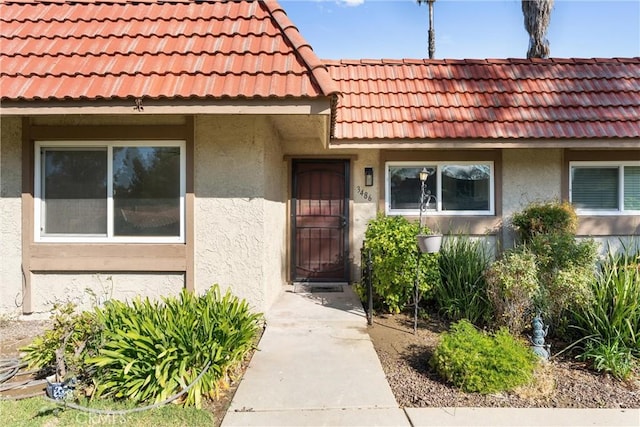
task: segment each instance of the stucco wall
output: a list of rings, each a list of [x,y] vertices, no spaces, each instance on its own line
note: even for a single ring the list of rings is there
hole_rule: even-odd
[[[360,253],[363,243],[368,221],[376,216],[379,197],[381,190],[379,177],[384,175],[384,165],[379,166],[378,161],[379,155],[378,151],[369,150],[358,153],[358,158],[352,163],[352,178],[351,182],[352,200],[352,217],[351,221],[352,227],[351,233],[352,237],[351,259],[352,267],[351,272],[352,276],[352,280],[356,281],[360,280]],[[365,184],[364,167],[373,167],[374,177],[373,186],[367,187]]]
[[[562,150],[558,149],[509,149],[502,151],[503,185],[502,192],[503,214],[503,243],[505,247],[512,247],[514,238],[508,226],[510,216],[530,203],[537,201],[559,200],[561,196]]]
[[[197,292],[203,292],[216,282],[224,289],[231,289],[234,294],[247,299],[252,306],[259,310],[265,310],[269,303],[265,290],[264,255],[267,250],[265,246],[266,208],[263,196],[265,191],[265,141],[273,139],[263,134],[269,129],[263,120],[254,117],[232,116],[197,116],[196,121],[195,166],[195,261],[196,269],[195,280]]]
[[[287,172],[279,135],[273,123],[267,117],[249,116],[202,116],[196,118],[194,155],[195,169],[195,289],[203,293],[215,282],[249,301],[256,309],[266,310],[281,291],[286,276],[287,236],[286,224]],[[0,203],[2,240],[0,247],[1,313],[21,312],[14,302],[22,300],[21,262],[21,163],[21,119],[2,118],[1,172],[2,198]],[[180,274],[150,273],[138,274],[99,274],[89,273],[32,274],[32,304],[34,313],[45,312],[57,301],[73,301],[85,307],[92,303],[92,294],[103,295],[105,286],[113,287],[110,295],[114,298],[130,298],[134,295],[154,297],[165,294],[174,294],[184,287],[184,276]],[[92,116],[34,117],[34,125],[148,125],[185,123],[184,116]]]
[[[21,312],[22,298],[21,251],[21,149],[21,120],[17,118],[3,117],[0,121],[0,248],[0,314],[14,316]]]
[[[262,120],[259,126],[262,130],[258,133],[263,135],[265,147],[264,152],[264,236],[263,268],[264,276],[265,308],[270,307],[280,293],[287,275],[287,213],[286,209],[287,191],[287,170],[282,151],[281,138],[276,132],[269,120]]]
[[[375,217],[382,193],[384,170],[379,150],[327,150],[318,139],[283,139],[274,120],[259,116],[196,116],[195,121],[194,174],[195,208],[195,288],[200,294],[216,283],[247,300],[254,308],[266,312],[280,291],[288,274],[288,219],[287,202],[290,195],[290,159],[298,157],[339,158],[350,159],[350,224],[351,280],[359,280],[360,250],[368,221]],[[21,119],[3,117],[1,121],[0,172],[0,313],[17,313],[22,296],[21,248]],[[184,285],[183,275],[158,273],[138,274],[122,273],[108,274],[79,273],[75,274],[32,274],[33,306],[35,312],[46,311],[53,302],[70,300],[86,306],[94,302],[92,295],[128,299],[138,294],[152,297],[178,293]],[[510,149],[502,151],[502,209],[505,222],[515,212],[533,201],[555,199],[561,196],[562,149]],[[184,116],[166,116],[88,117],[37,117],[33,124],[50,125],[149,125],[186,123]],[[374,167],[374,185],[368,188],[364,185],[364,167]],[[503,233],[504,246],[511,246],[513,237],[505,226]],[[492,247],[497,245],[492,236],[486,243]]]
[[[88,309],[95,305],[99,305],[110,299],[129,301],[138,296],[153,299],[158,299],[163,296],[178,295],[184,286],[184,274],[151,273],[153,274],[91,273],[77,274],[32,274],[32,301],[35,314],[48,312],[55,303],[73,302],[81,309]]]

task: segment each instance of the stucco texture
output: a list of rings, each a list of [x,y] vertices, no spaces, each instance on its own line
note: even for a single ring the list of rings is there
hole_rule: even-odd
[[[0,134],[1,138],[0,147],[0,313],[7,315],[15,315],[21,313],[22,299],[22,293],[21,252],[22,248],[21,235],[21,145],[21,122],[20,118],[6,117],[0,120]]]
[[[277,133],[266,118],[251,116],[198,116],[196,120],[195,169],[195,262],[196,270],[195,279],[197,292],[203,292],[216,282],[224,289],[230,289],[236,295],[247,300],[256,310],[266,311],[282,288],[285,277],[283,273],[286,219],[283,189],[282,155],[279,147]]]
[[[559,200],[561,196],[562,150],[558,149],[509,149],[502,151],[503,184],[502,193],[503,217],[503,243],[505,247],[513,247],[514,237],[509,226],[509,219],[511,215],[531,203],[540,201]]]
[[[164,296],[178,295],[184,286],[184,277],[182,273],[170,274],[153,273],[149,274],[97,273],[87,273],[83,274],[32,274],[32,301],[34,314],[45,313],[51,310],[54,303],[60,303],[71,302],[77,305],[79,309],[89,309],[95,305],[99,305],[110,299],[125,301],[130,301],[138,296],[143,298],[158,299]]]

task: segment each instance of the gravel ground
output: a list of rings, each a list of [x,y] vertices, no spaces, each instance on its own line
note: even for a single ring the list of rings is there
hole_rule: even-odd
[[[402,407],[537,407],[640,408],[640,376],[625,382],[619,382],[606,375],[599,375],[587,370],[583,364],[567,358],[558,357],[543,365],[537,373],[535,384],[512,392],[488,395],[462,392],[442,382],[428,366],[428,361],[441,333],[446,330],[446,325],[435,319],[420,322],[417,335],[413,335],[413,319],[403,314],[394,316],[377,316],[368,330],[398,404]],[[0,324],[0,358],[16,357],[19,353],[18,348],[26,345],[49,325],[49,321],[5,321]],[[218,401],[209,403],[208,409],[216,414],[220,422],[235,390],[237,382]]]
[[[47,320],[30,320],[26,321],[12,320],[5,320],[0,323],[0,357],[4,358],[11,357],[16,357],[20,353],[18,349],[27,345],[31,342],[34,337],[42,333],[47,327],[51,325],[51,322]]]
[[[605,375],[600,375],[587,370],[584,364],[569,358],[552,357],[551,361],[542,365],[536,374],[535,384],[507,393],[484,395],[476,393],[466,393],[442,382],[428,366],[428,361],[445,327],[444,323],[431,319],[420,322],[417,335],[413,335],[413,319],[405,315],[375,317],[374,324],[368,330],[398,404],[402,407],[549,407],[574,408],[640,408],[640,377],[636,376],[629,381],[621,382]]]

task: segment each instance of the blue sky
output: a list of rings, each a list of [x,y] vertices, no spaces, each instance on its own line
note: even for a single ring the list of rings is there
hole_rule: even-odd
[[[418,6],[415,0],[278,0],[319,57],[329,59],[392,58],[427,58],[428,6]],[[528,35],[524,28],[520,0],[436,0],[434,9],[436,40],[435,58],[524,58],[528,47]],[[640,0],[555,0],[548,35],[552,57],[621,57],[640,56]]]

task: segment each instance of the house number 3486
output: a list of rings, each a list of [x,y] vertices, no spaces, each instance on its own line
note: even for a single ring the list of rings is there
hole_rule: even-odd
[[[361,186],[357,186],[356,192],[365,200],[368,201],[372,201],[372,194],[367,191],[364,190]]]

